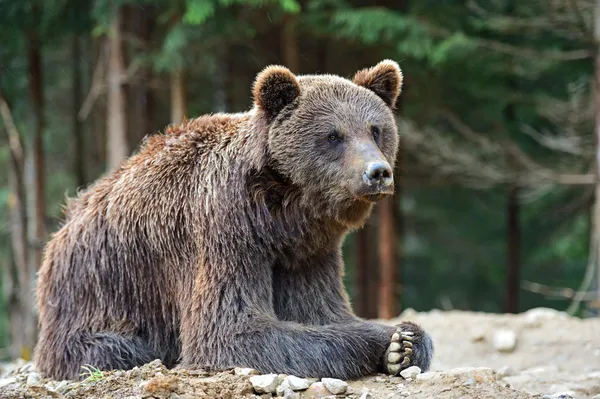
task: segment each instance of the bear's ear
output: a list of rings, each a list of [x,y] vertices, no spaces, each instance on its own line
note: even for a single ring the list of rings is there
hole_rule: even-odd
[[[356,73],[353,78],[353,82],[358,85],[366,88],[372,91],[380,97],[390,108],[394,108],[397,99],[401,91],[403,76],[400,67],[395,61],[389,60],[383,60],[373,67],[361,70]]]
[[[256,106],[266,112],[269,118],[273,118],[286,106],[293,102],[300,94],[300,87],[295,75],[288,69],[282,66],[273,65],[266,68],[258,74],[253,87],[253,96]]]

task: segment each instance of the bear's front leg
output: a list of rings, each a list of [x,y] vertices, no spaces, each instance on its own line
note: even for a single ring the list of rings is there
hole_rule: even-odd
[[[381,360],[380,371],[395,375],[407,367],[417,366],[426,372],[429,368],[433,354],[433,344],[429,335],[415,323],[404,322],[397,326],[386,325],[360,319],[352,311],[342,281],[342,263],[340,251],[335,250],[323,254],[294,259],[294,264],[283,265],[275,264],[273,276],[274,281],[273,290],[275,311],[279,319],[293,321],[303,324],[314,325],[357,323],[374,324],[385,330],[389,338],[387,351]]]
[[[255,269],[247,273],[215,273],[209,270],[197,277],[191,304],[182,313],[181,329],[182,349],[182,367],[207,367],[215,369],[223,369],[235,367],[252,367],[264,373],[282,373],[305,377],[329,377],[345,379],[357,378],[379,372],[384,354],[390,343],[390,336],[382,326],[358,320],[341,324],[315,325],[311,326],[277,319],[273,307],[271,269],[261,267],[257,261]]]

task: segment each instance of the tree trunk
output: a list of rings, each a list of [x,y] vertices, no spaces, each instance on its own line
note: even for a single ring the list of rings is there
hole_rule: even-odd
[[[134,79],[128,86],[132,105],[129,129],[130,134],[129,141],[130,148],[136,148],[144,137],[149,134],[153,133],[155,128],[153,119],[155,107],[155,101],[152,89],[149,84],[152,80],[152,71],[150,67],[144,65],[139,68]],[[150,7],[145,7],[142,9],[131,7],[129,14],[129,29],[139,45],[132,47],[133,54],[128,58],[133,59],[138,53],[142,53],[150,51],[152,46],[151,37],[155,21],[155,15],[154,8]]]
[[[596,273],[596,297],[598,303],[600,303],[600,48],[597,48],[595,57],[594,86],[595,108],[595,125],[594,129],[596,146],[595,150],[596,154],[596,180],[594,202],[592,217],[592,237],[593,241],[590,246],[590,250],[596,252],[590,255],[590,259],[595,259]],[[595,18],[594,35],[596,43],[600,43],[600,0],[596,0],[595,13]]]
[[[109,37],[109,58],[107,108],[107,166],[108,170],[114,170],[129,154],[129,148],[127,138],[127,133],[126,94],[123,83],[123,78],[125,74],[121,28],[123,17],[122,7],[118,7],[112,22]]]
[[[100,94],[98,99],[94,103],[90,112],[91,123],[89,124],[90,132],[90,139],[92,143],[89,147],[91,155],[91,161],[88,165],[90,176],[92,178],[105,170],[108,158],[107,151],[107,103],[104,98],[105,94]],[[88,40],[91,51],[91,65],[88,72],[88,76],[90,91],[94,84],[94,80],[99,78],[94,74],[98,73],[98,68],[108,70],[107,66],[109,53],[107,40],[103,37],[94,37],[90,36]],[[102,75],[102,83],[106,79],[107,73]]]
[[[369,238],[366,226],[356,232],[355,237],[355,264],[354,277],[355,285],[354,290],[355,294],[354,303],[354,312],[360,317],[367,317],[368,311],[368,280],[369,282],[368,270],[369,256],[368,258],[369,248]]]
[[[45,191],[45,166],[43,142],[44,119],[43,112],[44,108],[42,86],[41,44],[37,32],[30,32],[28,36],[29,86],[31,105],[31,120],[32,126],[30,150],[28,156],[29,171],[26,191],[30,193],[28,211],[29,224],[27,228],[31,250],[28,259],[29,266],[21,287],[25,307],[27,314],[23,334],[25,338],[25,344],[21,351],[21,356],[27,359],[31,358],[32,351],[37,338],[37,323],[35,315],[32,293],[36,273],[41,264],[43,247],[46,239],[46,214]]]
[[[296,74],[300,73],[299,56],[297,26],[298,26],[296,15],[286,14],[283,19],[281,37],[281,52],[284,64],[291,72]]]
[[[514,185],[509,187],[507,196],[506,227],[507,256],[506,273],[506,295],[505,312],[510,313],[517,313],[519,305],[520,257],[520,232],[519,215],[520,211],[519,207],[518,188]]]
[[[187,112],[187,101],[185,80],[185,73],[183,69],[179,68],[171,72],[171,123],[175,123],[178,124],[182,122]]]
[[[82,96],[82,79],[81,56],[82,58],[81,45],[78,36],[74,35],[71,39],[72,51],[72,68],[73,84],[72,88],[73,110],[72,120],[73,146],[72,152],[73,160],[73,173],[77,187],[81,187],[85,185],[86,181],[85,175],[84,152],[84,146],[83,127],[78,115],[78,113],[83,101]]]
[[[378,294],[378,317],[384,319],[389,319],[397,316],[396,295],[397,273],[396,269],[397,265],[396,219],[395,214],[396,200],[396,196],[383,200],[378,206],[378,216],[379,220],[378,227],[379,274],[380,280]]]
[[[8,178],[10,191],[8,205],[10,215],[12,264],[3,272],[3,286],[10,319],[10,356],[14,358],[21,357],[23,348],[27,347],[26,338],[23,333],[26,329],[25,321],[30,313],[29,309],[23,304],[24,297],[22,296],[23,286],[28,287],[27,278],[28,261],[26,204],[24,178],[24,160],[23,147],[21,143],[21,136],[15,125],[10,108],[5,98],[0,92],[0,112],[8,136],[9,148],[9,157]]]

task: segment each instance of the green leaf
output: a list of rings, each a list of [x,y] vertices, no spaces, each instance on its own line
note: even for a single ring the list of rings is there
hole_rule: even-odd
[[[300,12],[301,8],[299,3],[295,0],[280,0],[280,7],[285,11],[289,13],[296,13]]]
[[[199,25],[205,22],[209,18],[214,15],[215,11],[215,6],[213,2],[209,0],[187,0],[187,8],[183,18],[183,22],[194,25]]]

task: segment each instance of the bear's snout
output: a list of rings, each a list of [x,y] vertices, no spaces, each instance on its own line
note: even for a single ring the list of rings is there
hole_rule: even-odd
[[[393,173],[390,165],[386,162],[380,161],[370,162],[367,167],[363,175],[365,182],[370,186],[378,186],[384,188],[390,186],[393,182]]]

